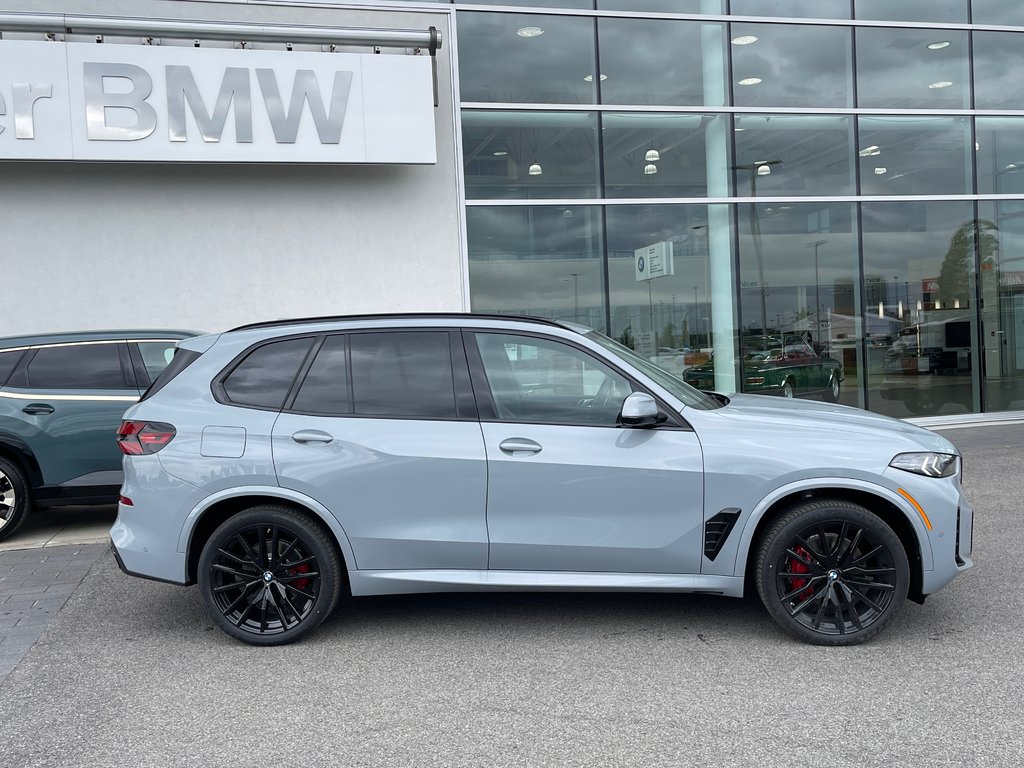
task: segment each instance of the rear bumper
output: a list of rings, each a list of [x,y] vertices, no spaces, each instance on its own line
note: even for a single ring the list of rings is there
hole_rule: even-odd
[[[118,564],[126,574],[183,585],[188,584],[185,554],[176,551],[177,536],[157,533],[151,521],[148,526],[139,524],[142,513],[137,507],[119,504],[117,518],[110,532],[111,539]]]

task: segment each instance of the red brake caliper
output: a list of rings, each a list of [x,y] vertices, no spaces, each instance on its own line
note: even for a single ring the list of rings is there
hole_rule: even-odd
[[[303,573],[307,573],[311,570],[308,563],[304,563],[288,570],[290,575],[297,575]],[[301,590],[305,590],[311,582],[311,579],[306,578],[304,579],[298,579],[291,583],[295,589]]]
[[[796,573],[803,574],[810,573],[810,568],[803,562],[796,558],[790,558],[788,565],[791,573]],[[799,589],[809,583],[807,579],[797,578],[791,578],[792,589]],[[803,546],[798,546],[793,550],[803,558],[810,559],[811,555]],[[797,596],[797,600],[805,600],[813,594],[813,590],[809,588]]]

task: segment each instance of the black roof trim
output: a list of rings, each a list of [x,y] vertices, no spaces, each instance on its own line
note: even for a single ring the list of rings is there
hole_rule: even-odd
[[[558,321],[540,317],[477,313],[466,313],[440,312],[438,313],[396,313],[374,314],[342,315],[286,319],[253,323],[232,328],[228,332],[296,325],[343,321],[407,319],[455,319],[459,318],[474,319],[495,319],[542,324],[572,330],[569,326],[565,325]]]

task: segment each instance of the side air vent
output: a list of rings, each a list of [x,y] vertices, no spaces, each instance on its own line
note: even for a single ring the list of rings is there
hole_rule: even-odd
[[[704,554],[709,560],[714,561],[724,545],[742,510],[733,508],[734,509],[725,509],[715,515],[705,523],[705,535]]]

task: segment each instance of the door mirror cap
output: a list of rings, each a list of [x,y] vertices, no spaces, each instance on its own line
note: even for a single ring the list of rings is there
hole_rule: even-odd
[[[618,420],[623,426],[636,428],[651,427],[663,423],[667,420],[667,416],[659,411],[657,403],[653,397],[645,393],[634,392],[624,399]]]

